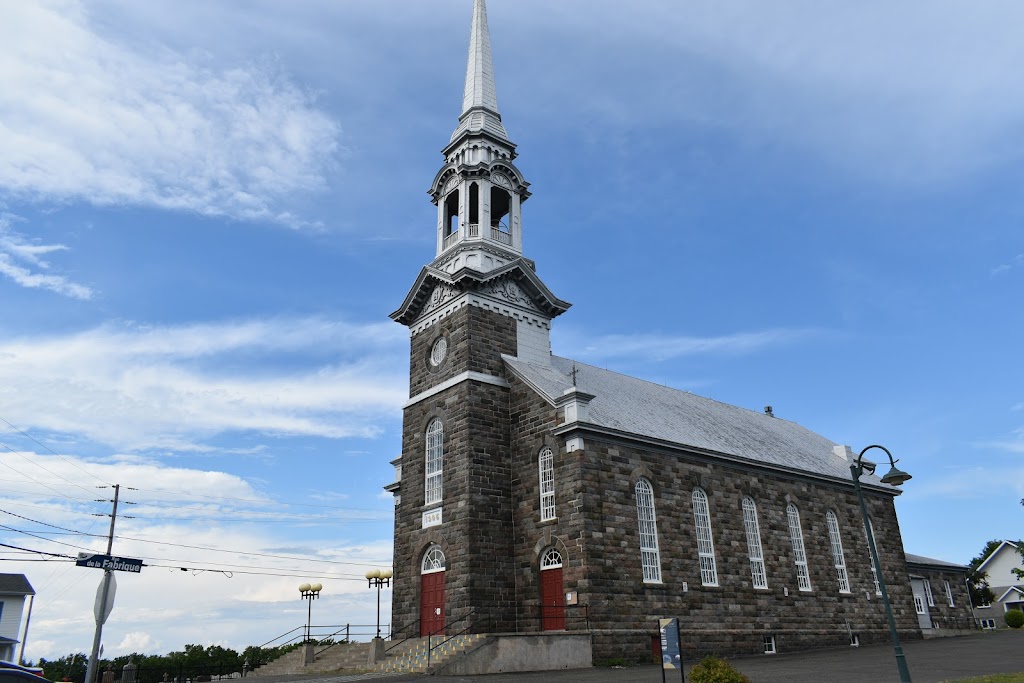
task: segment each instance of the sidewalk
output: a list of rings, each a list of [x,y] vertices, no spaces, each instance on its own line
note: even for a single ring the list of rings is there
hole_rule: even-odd
[[[748,676],[753,683],[879,683],[898,682],[894,651],[890,645],[875,645],[866,647],[740,658],[731,660],[734,666]],[[1005,630],[960,637],[943,638],[905,643],[904,650],[914,683],[937,683],[985,674],[1023,672],[1024,668],[1024,631]],[[435,676],[428,678],[421,674],[344,676],[327,675],[280,677],[272,680],[304,681],[308,683],[334,683],[377,680],[389,683],[423,682],[452,683],[661,683],[661,670],[654,664],[617,669],[599,668],[565,671],[497,674],[471,677]],[[666,672],[666,683],[676,683],[680,680],[678,672]],[[271,678],[257,678],[253,683],[271,683]]]

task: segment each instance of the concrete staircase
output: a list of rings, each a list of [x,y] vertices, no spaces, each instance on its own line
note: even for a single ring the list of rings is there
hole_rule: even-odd
[[[409,639],[388,652],[385,659],[377,663],[375,671],[381,673],[425,673],[438,670],[456,657],[476,650],[484,644],[488,636],[481,634],[463,634],[451,638],[439,647],[435,644],[442,639],[435,636],[432,640],[436,648],[430,652],[429,669],[428,665],[428,638]]]
[[[356,671],[372,670],[367,664],[371,643],[346,643],[333,646],[318,655],[313,663],[303,667],[303,651],[301,647],[253,671],[250,676],[277,676],[310,673],[323,673],[343,670]]]

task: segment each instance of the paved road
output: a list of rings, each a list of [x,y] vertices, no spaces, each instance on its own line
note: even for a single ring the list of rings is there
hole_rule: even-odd
[[[733,665],[748,676],[753,683],[886,683],[899,681],[892,647],[877,645],[858,648],[825,650],[811,652],[740,658],[732,660]],[[906,643],[904,649],[914,683],[940,683],[983,674],[1024,672],[1024,631],[1003,630],[962,637],[944,638]],[[432,683],[661,683],[661,670],[653,665],[616,669],[600,668],[552,672],[516,673],[461,677],[439,675],[427,679],[422,675],[388,675],[287,677],[307,683],[332,683],[379,680],[383,683],[401,683],[428,680]],[[669,677],[666,683],[675,683],[680,679]],[[269,679],[257,679],[262,683]]]

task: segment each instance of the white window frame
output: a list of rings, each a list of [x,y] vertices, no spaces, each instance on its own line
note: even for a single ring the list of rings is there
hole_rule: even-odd
[[[994,619],[980,619],[980,625],[982,629],[995,629],[996,627]]]
[[[839,592],[845,594],[849,594],[851,590],[848,573],[845,563],[845,559],[841,536],[837,516],[833,510],[828,510],[826,515],[831,551],[839,585]]]
[[[800,519],[799,511],[794,504],[790,503],[787,506],[787,518],[796,571],[798,580],[798,587],[800,591],[807,592],[812,590]]]
[[[697,538],[699,561],[702,585],[714,587],[719,585],[717,571],[717,565],[715,556],[709,504],[707,494],[703,489],[698,487],[693,490],[691,497]]]
[[[955,607],[953,594],[950,582],[948,580],[944,580],[944,584],[948,602],[948,607]]]
[[[540,451],[538,459],[540,509],[540,521],[547,521],[556,519],[555,503],[554,458],[553,450],[549,447],[545,447]]]
[[[774,635],[764,635],[763,638],[763,642],[764,654],[777,654],[777,650],[776,643]]]
[[[431,348],[430,359],[431,366],[437,367],[441,365],[447,356],[448,346],[447,340],[444,336],[440,336],[434,343]]]
[[[870,517],[867,522],[871,529],[871,536],[868,536],[868,526],[864,526],[865,533],[865,537],[868,547],[868,561],[872,576],[876,596],[881,596],[881,589],[878,574],[871,551],[871,537],[874,536],[874,529]],[[876,553],[877,551],[877,543],[876,545]]]
[[[549,548],[543,555],[541,560],[540,567],[541,571],[563,567],[562,566],[562,557],[560,552],[555,548]]]
[[[914,594],[914,601],[917,615],[922,615],[926,614],[925,606],[924,601],[920,595]]]
[[[752,586],[756,589],[767,589],[768,585],[759,528],[758,514],[755,501],[750,496],[742,498],[742,507],[744,526],[748,548],[748,556],[751,572]]]
[[[660,554],[658,543],[658,539],[653,491],[651,484],[646,478],[641,477],[637,481],[634,488],[635,492],[643,579],[643,583],[661,583]]]
[[[924,590],[927,601],[928,607],[934,607],[935,605],[934,599],[929,579],[925,579],[922,581],[924,588]]]
[[[443,423],[438,417],[429,423],[425,433],[425,474],[424,505],[431,505],[440,503],[443,498]]]
[[[421,564],[421,574],[427,574],[446,571],[446,559],[443,551],[438,545],[433,544],[424,552]]]

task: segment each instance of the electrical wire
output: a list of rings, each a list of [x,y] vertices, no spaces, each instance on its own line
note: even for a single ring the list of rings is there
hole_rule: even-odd
[[[17,470],[6,463],[0,462],[1,464],[18,473],[30,480],[57,494],[62,497],[75,502],[84,503],[88,502],[91,503],[95,501],[87,501],[73,498],[62,492],[37,480],[26,474]],[[31,463],[32,461],[27,458],[17,451],[0,441],[0,446],[15,454]],[[76,487],[81,488],[79,485],[75,484]],[[47,471],[51,474],[55,473]]]
[[[46,445],[22,430],[1,416],[0,421],[6,424],[20,434],[24,436],[54,455],[60,458],[77,469],[105,484],[110,484],[101,478],[79,466],[71,460],[57,453]]]
[[[91,494],[92,491],[71,480],[66,478],[59,474],[47,468],[38,462],[31,460],[20,452],[1,442],[0,441],[0,446],[2,446],[27,462],[34,465],[39,468],[73,486]],[[56,489],[52,489],[50,486],[46,488],[56,491]]]

